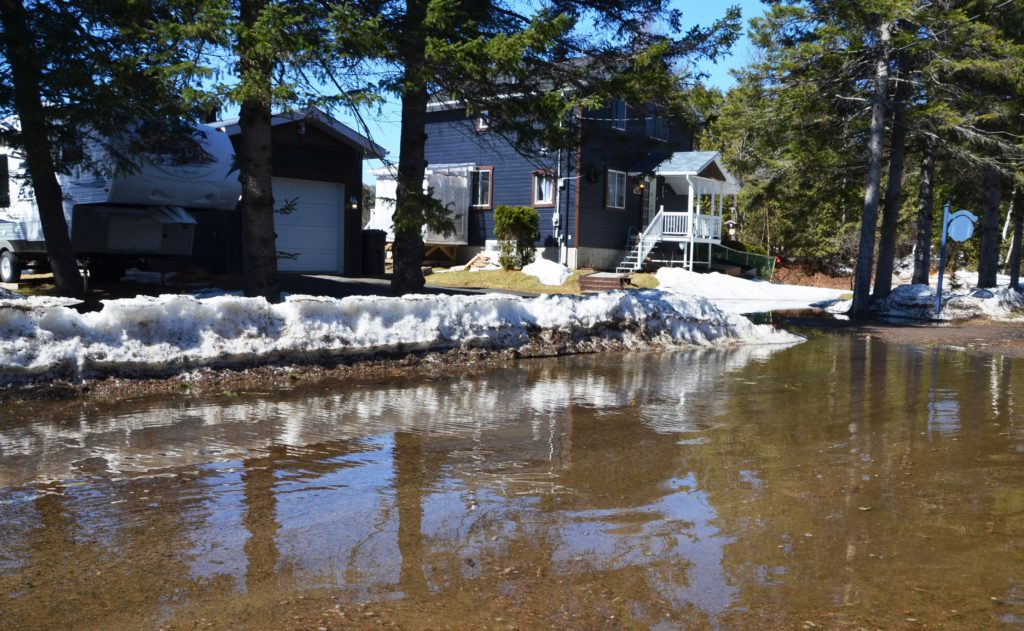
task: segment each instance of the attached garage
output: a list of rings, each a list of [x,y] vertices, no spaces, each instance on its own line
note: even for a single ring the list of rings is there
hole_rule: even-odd
[[[362,160],[383,157],[386,150],[315,107],[299,112],[286,112],[273,116],[271,123],[273,194],[277,211],[274,217],[279,272],[341,274],[354,277],[362,274]],[[241,131],[237,119],[212,123],[228,133],[236,145]]]
[[[273,189],[277,213],[275,217],[275,229],[277,236],[277,248],[280,253],[278,270],[290,272],[344,273],[345,227],[342,221],[345,210],[345,185],[341,183],[314,181],[285,178],[273,178]]]

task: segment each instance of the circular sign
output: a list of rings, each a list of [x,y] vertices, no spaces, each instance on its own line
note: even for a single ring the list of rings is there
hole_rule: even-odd
[[[967,210],[961,210],[949,216],[947,231],[948,237],[953,240],[959,242],[963,242],[969,239],[973,236],[975,222],[978,218]]]

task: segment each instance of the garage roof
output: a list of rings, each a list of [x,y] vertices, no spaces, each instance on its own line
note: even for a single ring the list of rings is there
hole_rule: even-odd
[[[271,121],[271,126],[300,122],[312,123],[329,135],[336,139],[364,152],[366,159],[382,158],[387,155],[387,150],[316,107],[311,107],[303,110],[282,112],[274,115]],[[240,132],[239,117],[209,123],[211,126],[222,129],[229,135],[236,135]]]

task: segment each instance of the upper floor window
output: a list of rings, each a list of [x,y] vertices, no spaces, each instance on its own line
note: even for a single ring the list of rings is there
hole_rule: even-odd
[[[607,205],[609,208],[624,209],[626,205],[626,184],[627,178],[625,172],[609,170],[607,174]]]
[[[668,139],[668,131],[667,118],[656,112],[652,112],[646,119],[645,131],[647,136],[654,139],[664,141]]]
[[[492,193],[493,167],[478,167],[471,171],[471,206],[475,208],[490,208],[492,205]]]
[[[478,114],[475,120],[475,130],[478,132],[486,131],[490,128],[490,124],[489,113],[486,109]]]
[[[618,130],[626,130],[627,110],[627,106],[625,101],[621,99],[617,99],[612,102],[611,110],[612,128]]]
[[[540,171],[533,174],[533,205],[537,207],[544,206],[554,206],[555,180],[554,174],[549,171]]]

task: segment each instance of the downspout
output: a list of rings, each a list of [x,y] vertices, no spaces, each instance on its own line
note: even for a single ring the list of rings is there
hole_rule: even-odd
[[[554,219],[556,224],[556,245],[558,249],[558,260],[559,264],[565,265],[567,252],[565,246],[566,241],[565,236],[568,226],[563,224],[560,191],[563,184],[561,176],[562,156],[562,150],[558,149],[557,154],[555,175],[554,179],[555,199]]]

